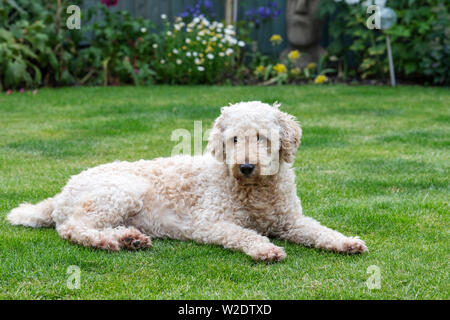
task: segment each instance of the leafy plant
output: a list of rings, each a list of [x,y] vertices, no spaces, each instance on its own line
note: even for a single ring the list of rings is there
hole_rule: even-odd
[[[391,39],[397,77],[410,81],[432,82],[438,84],[448,83],[448,76],[450,72],[449,65],[441,60],[448,61],[450,20],[448,15],[449,3],[442,0],[400,0],[387,2],[379,0],[352,0],[340,1],[322,0],[319,7],[319,13],[322,18],[329,19],[329,26],[328,30],[331,40],[328,51],[331,56],[337,56],[343,64],[339,66],[340,71],[348,74],[339,74],[344,77],[377,78],[387,78],[388,70],[386,51],[386,41],[384,31]],[[369,16],[366,10],[369,4],[385,5],[393,8],[398,15],[397,25],[385,31],[368,29],[366,23]]]
[[[154,27],[153,23],[149,20],[139,18],[135,18],[126,11],[111,12],[106,6],[101,5],[92,8],[89,14],[90,19],[97,17],[97,19],[87,30],[92,32],[89,41],[90,47],[83,52],[84,60],[91,61],[89,69],[92,78],[90,81],[96,84],[110,85],[109,84],[117,85],[125,83],[133,83],[136,85],[142,85],[154,83],[155,72],[150,67],[149,62],[153,54],[152,44],[156,41],[154,35],[150,32]]]
[[[63,29],[62,22],[63,9],[70,4],[79,4],[80,1],[21,0],[20,2],[13,0],[0,1],[0,23],[1,27],[0,60],[0,87],[7,88],[30,87],[40,85],[64,85],[76,83],[75,76],[71,71],[74,56],[82,38],[81,31]]]

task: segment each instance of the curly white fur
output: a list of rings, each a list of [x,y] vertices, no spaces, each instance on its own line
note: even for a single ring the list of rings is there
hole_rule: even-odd
[[[165,237],[183,240],[189,239],[204,243],[211,243],[242,251],[257,260],[278,261],[286,257],[284,249],[271,243],[268,236],[277,237],[301,244],[338,252],[357,253],[368,251],[365,243],[357,237],[347,237],[338,232],[323,226],[313,219],[303,215],[300,201],[297,195],[294,172],[291,166],[300,143],[301,129],[294,117],[280,111],[278,107],[255,101],[236,104],[222,109],[220,117],[215,121],[208,144],[208,154],[204,156],[179,156],[132,162],[114,162],[89,169],[71,178],[61,193],[36,205],[24,204],[10,212],[7,218],[11,224],[38,227],[54,226],[61,237],[82,245],[116,251],[121,248],[136,249],[151,246],[151,237]],[[255,170],[249,175],[242,174],[239,167],[243,162],[255,164]],[[275,171],[268,175],[263,174],[263,163],[275,164]],[[275,138],[266,132],[275,132]]]

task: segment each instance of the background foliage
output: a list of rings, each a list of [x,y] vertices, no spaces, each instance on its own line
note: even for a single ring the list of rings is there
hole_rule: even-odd
[[[226,26],[215,28],[221,24],[214,12],[216,2],[204,0],[199,0],[192,6],[188,5],[179,13],[180,19],[161,19],[157,22],[135,17],[126,11],[113,10],[120,1],[114,0],[97,1],[95,6],[83,12],[83,26],[81,30],[68,30],[65,25],[68,16],[65,10],[69,4],[82,4],[82,0],[71,1],[65,0],[5,0],[0,2],[0,90],[32,88],[44,86],[91,85],[119,85],[123,84],[148,85],[155,83],[180,84],[206,84],[235,83],[245,84],[322,83],[337,81],[363,81],[373,79],[384,81],[388,79],[385,34],[379,30],[369,30],[366,26],[367,15],[366,7],[372,0],[321,1],[319,15],[327,21],[328,53],[319,62],[301,70],[295,67],[295,57],[280,59],[262,54],[256,44],[255,33],[283,13],[276,1],[260,2],[255,8],[247,7],[232,34],[226,34]],[[386,32],[391,38],[397,76],[403,81],[427,84],[450,85],[450,29],[449,2],[441,0],[397,0],[386,3],[395,9],[398,15],[398,24]],[[278,51],[287,43],[277,34],[266,40]],[[186,27],[195,19],[202,15],[210,19],[191,28]]]
[[[398,15],[397,24],[385,32],[390,36],[397,75],[403,80],[439,84],[450,84],[450,27],[449,2],[441,0],[398,0],[386,2],[386,6],[393,8]],[[325,19],[329,19],[328,32],[331,38],[328,50],[329,54],[339,57],[341,64],[342,76],[369,78],[386,78],[388,73],[385,36],[381,30],[369,30],[366,26],[366,21],[369,16],[366,11],[367,5],[373,1],[341,1],[321,0],[319,14]]]

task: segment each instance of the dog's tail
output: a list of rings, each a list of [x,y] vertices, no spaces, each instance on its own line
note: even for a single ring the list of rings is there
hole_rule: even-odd
[[[7,220],[13,225],[20,225],[32,227],[36,228],[43,227],[50,227],[54,226],[54,222],[52,219],[51,215],[54,209],[54,201],[51,197],[47,199],[42,201],[35,205],[27,203],[23,203],[18,207],[12,210],[7,216]]]

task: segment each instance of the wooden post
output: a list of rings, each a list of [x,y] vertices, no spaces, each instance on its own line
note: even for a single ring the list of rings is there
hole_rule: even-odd
[[[225,20],[227,25],[230,24],[232,24],[233,20],[233,0],[225,0]]]

